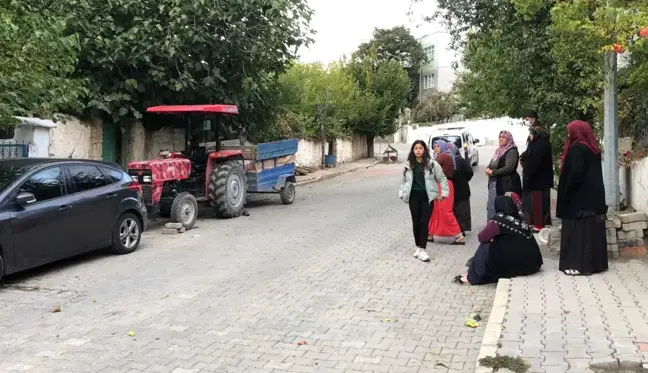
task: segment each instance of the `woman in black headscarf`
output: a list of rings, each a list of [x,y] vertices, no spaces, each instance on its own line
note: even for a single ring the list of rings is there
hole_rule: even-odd
[[[533,274],[539,271],[543,263],[539,247],[534,237],[531,229],[520,215],[517,206],[509,196],[502,195],[495,198],[494,206],[496,213],[488,222],[485,228],[479,233],[478,238],[481,244],[476,251],[468,272],[462,275],[458,275],[453,279],[454,283],[477,285],[497,282],[499,278],[508,278]]]

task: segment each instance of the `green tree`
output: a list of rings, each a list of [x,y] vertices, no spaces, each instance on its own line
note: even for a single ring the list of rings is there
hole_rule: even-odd
[[[448,93],[435,91],[424,99],[422,103],[417,106],[414,112],[414,120],[419,123],[427,123],[432,122],[437,123],[446,122],[458,113],[456,99],[453,93]]]
[[[349,65],[349,69],[357,82],[361,93],[361,97],[357,104],[359,109],[349,122],[350,131],[367,136],[368,156],[374,157],[374,140],[376,136],[385,136],[393,134],[397,130],[396,121],[400,113],[407,105],[410,89],[410,82],[406,71],[396,60],[380,60],[371,55],[361,59],[355,59]]]
[[[401,25],[390,29],[385,29],[375,28],[373,34],[373,38],[368,42],[363,43],[359,46],[357,51],[353,54],[353,58],[362,59],[369,56],[373,56],[379,60],[396,60],[407,72],[410,81],[409,102],[414,102],[417,98],[416,92],[418,92],[419,86],[419,70],[422,63],[426,62],[426,55],[419,41],[411,34],[410,30]]]
[[[52,16],[47,12],[39,12],[16,1],[0,4],[0,65],[0,124],[4,126],[14,123],[14,116],[37,116],[43,118],[51,118],[59,112],[79,110],[85,90],[82,81],[70,78],[75,66],[79,47],[78,40],[75,36],[64,36],[65,24],[63,20]]]
[[[320,123],[325,119],[325,134],[328,141],[345,136],[349,133],[347,123],[357,110],[356,101],[361,94],[357,85],[342,63],[330,64],[326,69],[320,64],[295,64],[284,74],[279,78],[280,88],[280,106],[279,125],[282,136],[297,136],[305,138],[321,138]],[[320,113],[323,108],[326,114],[324,119]]]
[[[86,112],[111,117],[113,121],[126,125],[142,117],[143,110],[148,106],[158,104],[189,104],[218,102],[238,104],[241,114],[234,120],[250,132],[258,131],[275,116],[276,80],[295,57],[298,48],[309,43],[311,31],[308,24],[312,12],[304,0],[251,0],[234,4],[201,0],[144,0],[135,2],[128,0],[70,0],[48,3],[62,15],[68,15],[68,32],[78,35],[81,47],[76,73],[78,77],[90,76],[92,89]],[[46,0],[24,0],[39,3]]]

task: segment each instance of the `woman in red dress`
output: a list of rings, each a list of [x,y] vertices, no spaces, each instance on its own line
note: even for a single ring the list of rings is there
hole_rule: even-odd
[[[451,156],[445,153],[438,153],[435,161],[440,165],[445,175],[448,179],[449,196],[442,201],[435,200],[433,212],[428,227],[428,240],[433,241],[436,239],[450,239],[452,245],[465,245],[465,239],[453,212],[454,198],[454,186],[451,180],[454,172],[453,160]]]

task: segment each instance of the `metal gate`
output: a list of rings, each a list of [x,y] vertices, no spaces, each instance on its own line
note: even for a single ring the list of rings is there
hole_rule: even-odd
[[[0,144],[0,159],[10,159],[27,158],[29,153],[29,149],[28,144],[20,144],[10,143],[8,144]]]

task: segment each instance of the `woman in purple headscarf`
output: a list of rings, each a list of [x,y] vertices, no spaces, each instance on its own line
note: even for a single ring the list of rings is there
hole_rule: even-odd
[[[499,134],[499,146],[485,171],[485,173],[489,176],[488,187],[487,214],[487,219],[491,219],[495,214],[494,200],[498,196],[504,195],[508,192],[513,192],[521,196],[522,191],[521,178],[517,172],[517,168],[519,163],[519,153],[511,133],[507,131],[501,131]]]

